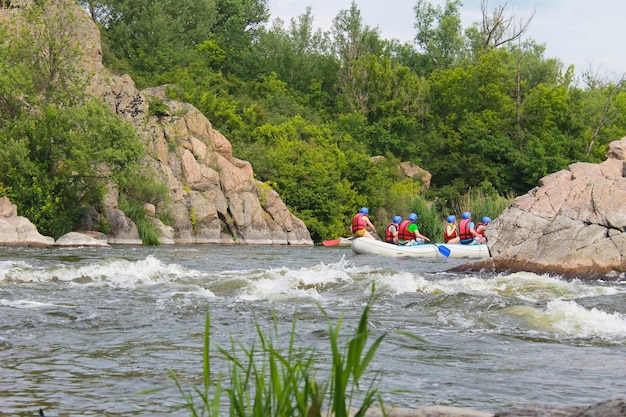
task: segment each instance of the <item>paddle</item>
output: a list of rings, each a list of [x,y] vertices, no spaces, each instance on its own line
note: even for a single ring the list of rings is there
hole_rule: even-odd
[[[436,246],[439,252],[445,257],[449,257],[451,252],[450,249],[444,246],[440,246],[436,244],[431,242],[432,244]]]
[[[336,239],[332,240],[327,240],[322,242],[322,245],[327,247],[330,246],[335,246],[340,244],[341,243],[341,239]]]

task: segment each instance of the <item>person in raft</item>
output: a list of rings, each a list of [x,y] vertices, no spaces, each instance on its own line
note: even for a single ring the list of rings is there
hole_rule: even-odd
[[[371,222],[368,217],[369,209],[366,207],[362,207],[359,213],[354,216],[351,227],[354,238],[361,237],[376,239],[368,232],[368,228],[376,234],[376,228]]]
[[[424,244],[425,240],[430,242],[430,239],[419,232],[418,226],[416,222],[418,218],[417,214],[411,213],[408,218],[408,219],[401,222],[399,228],[399,239],[400,245],[408,245],[408,246]]]
[[[459,231],[460,243],[466,245],[470,245],[481,244],[485,243],[482,236],[481,237],[475,229],[475,225],[472,219],[471,212],[464,212],[462,215],[462,219],[459,225]]]
[[[453,215],[449,215],[446,220],[446,224],[444,226],[444,230],[443,235],[445,243],[455,244],[459,244],[460,240],[458,228],[456,222],[456,217]]]
[[[399,244],[399,227],[402,220],[401,216],[395,215],[392,222],[388,224],[385,230],[385,242],[397,245]]]
[[[485,235],[485,230],[490,222],[493,221],[488,217],[486,216],[482,218],[481,222],[477,223],[475,228],[477,233],[483,238],[484,243],[486,243],[487,239]]]

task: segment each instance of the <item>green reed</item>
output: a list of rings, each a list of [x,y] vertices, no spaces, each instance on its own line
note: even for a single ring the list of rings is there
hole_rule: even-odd
[[[330,413],[337,417],[362,416],[377,400],[382,408],[382,399],[374,385],[378,380],[377,376],[373,378],[365,390],[359,384],[386,334],[382,335],[368,345],[371,334],[368,329],[368,319],[374,298],[374,286],[372,286],[372,294],[361,314],[359,322],[353,334],[346,339],[341,336],[342,315],[333,326],[327,312],[318,304],[320,310],[327,320],[332,364],[325,377],[318,377],[318,371],[327,368],[316,362],[317,352],[312,348],[298,348],[295,344],[297,318],[293,318],[289,340],[284,347],[277,342],[279,335],[277,321],[274,316],[272,337],[262,330],[259,324],[255,325],[258,340],[249,348],[231,339],[229,348],[216,347],[228,364],[228,388],[223,389],[222,384],[227,383],[220,377],[216,379],[211,373],[210,340],[210,316],[207,310],[205,330],[203,363],[204,383],[202,389],[195,387],[190,391],[185,391],[173,371],[172,376],[192,416],[218,416],[223,395],[228,401],[229,417],[289,417],[293,416],[320,417]],[[340,346],[340,338],[346,341],[344,346]]]

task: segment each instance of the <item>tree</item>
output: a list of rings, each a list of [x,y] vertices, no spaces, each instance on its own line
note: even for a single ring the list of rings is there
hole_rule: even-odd
[[[425,0],[418,0],[414,8],[416,19],[415,26],[417,33],[415,38],[416,42],[433,63],[433,68],[446,69],[452,68],[465,53],[465,43],[461,26],[460,12],[461,0],[446,0],[444,8],[439,7],[435,8]]]
[[[29,65],[23,60],[18,48],[11,47],[5,26],[0,26],[0,117],[5,123],[9,122],[20,115],[28,106],[28,101],[34,98],[34,89],[32,83],[32,79],[27,76]]]
[[[591,127],[591,133],[585,153],[587,156],[591,155],[594,148],[602,138],[602,131],[609,125],[618,119],[620,113],[615,106],[615,101],[618,95],[626,90],[626,73],[623,73],[615,83],[604,82],[593,76],[590,71],[584,74],[588,89],[585,102],[587,109],[592,115],[593,120],[589,120]]]
[[[215,0],[215,20],[211,28],[211,38],[224,49],[226,58],[221,69],[224,74],[234,74],[247,80],[255,78],[254,67],[254,55],[251,51],[256,43],[263,23],[267,22],[269,15],[268,0]]]
[[[149,84],[148,80],[152,75],[171,70],[177,66],[184,66],[194,59],[195,47],[208,40],[213,26],[216,21],[216,9],[215,0],[104,0],[97,1],[83,1],[92,11],[92,16],[96,18],[102,32],[104,47],[108,46],[118,60],[128,65],[139,85]]]
[[[534,16],[534,11],[527,20],[518,19],[516,15],[505,16],[506,3],[495,8],[490,17],[487,10],[488,4],[488,0],[481,0],[482,28],[482,46],[485,51],[489,49],[498,47],[514,41],[520,39],[527,30]]]
[[[289,208],[306,223],[314,240],[319,241],[345,234],[347,225],[346,219],[356,206],[357,195],[346,178],[347,163],[345,154],[330,140],[330,131],[312,124],[298,116],[278,126],[265,125],[258,128],[255,133],[269,145],[266,150],[267,154],[258,172],[264,172],[262,180],[271,182],[284,200]]]
[[[86,81],[86,74],[80,64],[80,59],[83,53],[80,46],[80,29],[77,24],[78,20],[76,15],[77,9],[71,6],[75,3],[70,0],[60,0],[56,2],[49,0],[44,0],[24,10],[22,17],[24,22],[18,35],[11,38],[9,42],[14,51],[13,61],[28,67],[32,96],[26,100],[42,99],[47,102],[53,102],[63,105],[73,105],[77,100],[81,100]]]
[[[368,115],[369,109],[368,102],[370,98],[369,91],[365,86],[370,75],[366,67],[368,62],[380,56],[383,50],[383,44],[380,40],[378,31],[363,25],[360,11],[353,0],[350,9],[340,11],[333,21],[332,31],[333,37],[333,52],[339,64],[337,84],[340,97],[341,110],[348,112],[359,112],[364,115]]]
[[[258,55],[257,64],[259,74],[268,75],[273,72],[277,74],[279,79],[285,82],[288,87],[306,95],[313,94],[318,96],[315,100],[320,100],[319,94],[328,95],[334,86],[336,79],[337,63],[329,53],[330,43],[327,34],[323,33],[320,29],[314,30],[313,17],[309,6],[305,13],[290,21],[290,23],[286,28],[280,19],[276,19],[270,29],[261,29],[259,33],[259,39],[254,49],[254,54]]]

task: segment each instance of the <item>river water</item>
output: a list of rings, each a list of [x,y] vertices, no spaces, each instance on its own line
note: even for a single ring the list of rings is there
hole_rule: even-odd
[[[183,402],[169,374],[172,369],[186,388],[202,384],[203,334],[207,307],[211,317],[211,343],[227,348],[233,340],[249,347],[256,341],[256,324],[271,333],[273,316],[286,341],[296,315],[296,344],[315,347],[322,364],[329,364],[328,322],[317,306],[321,306],[333,320],[343,316],[342,335],[351,336],[375,283],[377,299],[370,313],[370,329],[376,336],[387,333],[370,368],[388,406],[413,408],[433,404],[467,407],[489,412],[531,404],[554,405],[587,405],[626,394],[626,279],[608,282],[567,280],[528,273],[500,274],[459,274],[444,271],[467,260],[437,259],[395,259],[353,254],[349,248],[253,246],[164,246],[160,247],[62,248],[0,248],[0,415],[35,415],[40,406],[48,416],[100,415],[119,416],[189,415],[176,407]],[[216,352],[211,354],[213,371],[226,374],[227,366]],[[408,332],[424,339],[423,343],[401,332]],[[157,388],[166,388],[152,393],[141,393]]]

